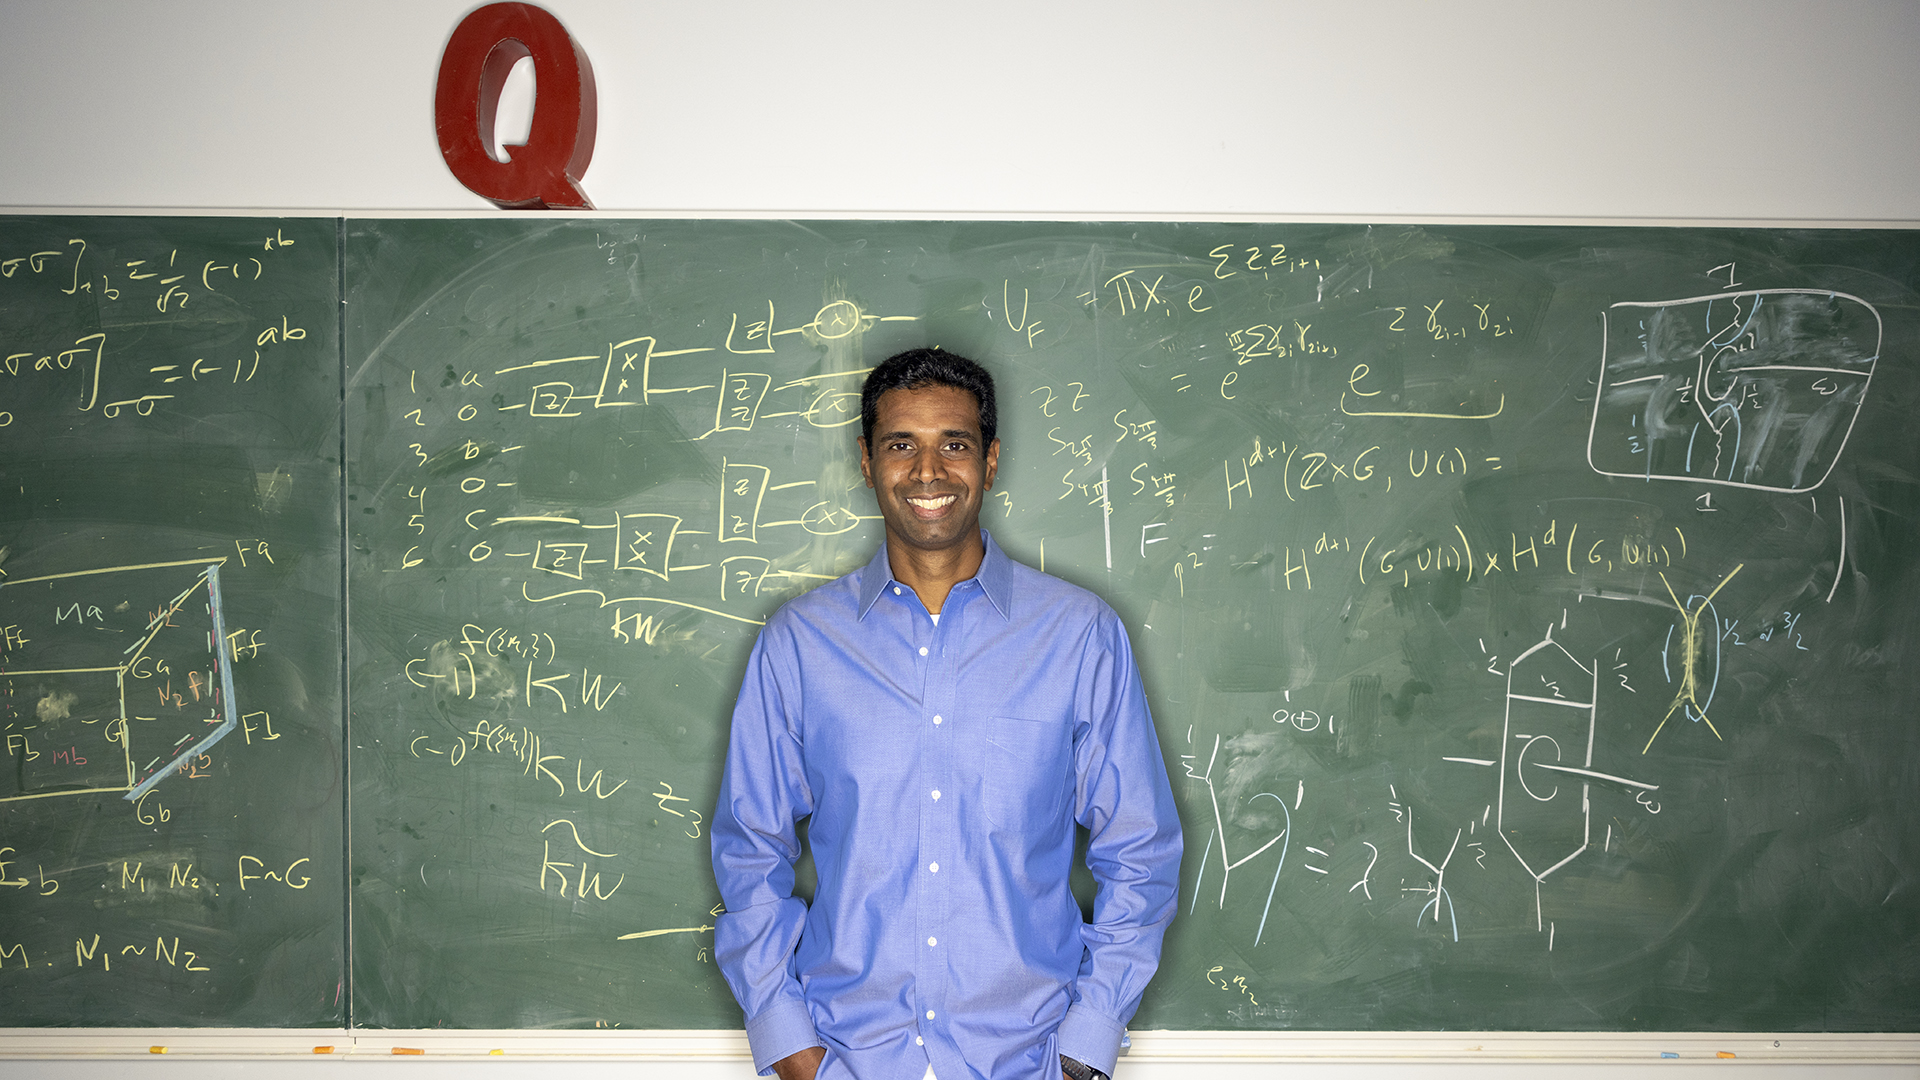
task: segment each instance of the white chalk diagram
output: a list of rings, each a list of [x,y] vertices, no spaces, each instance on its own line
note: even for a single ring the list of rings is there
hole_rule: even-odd
[[[1821,486],[1838,462],[1864,403],[1881,350],[1883,327],[1879,312],[1864,299],[1840,292],[1803,289],[1757,289],[1659,301],[1615,303],[1603,315],[1602,361],[1587,445],[1588,465],[1600,475],[1632,479],[1678,481],[1783,493],[1805,493]]]
[[[0,737],[4,737],[8,767],[0,772],[0,804],[51,797],[115,793],[132,802],[206,752],[239,725],[219,582],[220,560],[189,560],[113,567],[0,581],[0,631],[6,638],[0,656]]]
[[[1500,769],[1494,812],[1496,832],[1515,859],[1535,883],[1536,930],[1552,932],[1543,915],[1540,893],[1546,879],[1582,855],[1592,847],[1591,785],[1598,781],[1641,793],[1657,791],[1658,785],[1595,770],[1594,747],[1598,721],[1598,664],[1583,664],[1553,639],[1550,625],[1544,637],[1515,658],[1508,667],[1499,760],[1448,756],[1445,761]],[[1430,911],[1439,924],[1443,904],[1455,941],[1459,936],[1451,896],[1445,887],[1445,872],[1466,830],[1458,828],[1447,853],[1437,864],[1421,856],[1414,846],[1411,807],[1407,812],[1408,853],[1434,873],[1433,885],[1421,889],[1433,897],[1415,917],[1418,926]],[[1568,785],[1571,779],[1579,779],[1577,806]]]
[[[1221,868],[1221,880],[1217,904],[1221,910],[1225,910],[1228,888],[1233,871],[1264,854],[1278,844],[1279,853],[1253,942],[1257,946],[1261,940],[1281,872],[1284,868],[1291,825],[1291,814],[1284,798],[1272,792],[1258,792],[1247,799],[1248,804],[1260,799],[1271,799],[1281,808],[1283,828],[1252,851],[1234,860],[1230,854],[1219,794],[1213,779],[1213,771],[1218,760],[1221,738],[1216,732],[1205,772],[1195,772],[1191,763],[1192,755],[1183,755],[1183,764],[1188,778],[1202,781],[1207,786],[1214,823],[1213,829],[1202,849],[1202,857],[1195,883],[1195,893],[1190,905],[1190,913],[1197,905],[1214,851],[1218,849]]]

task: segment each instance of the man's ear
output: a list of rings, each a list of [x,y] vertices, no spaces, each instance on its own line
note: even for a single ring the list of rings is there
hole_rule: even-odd
[[[997,466],[1000,447],[1000,441],[997,437],[989,444],[985,457],[985,478],[983,490],[990,490],[997,474]]]
[[[874,485],[871,468],[870,454],[866,437],[856,437],[860,450],[860,458],[861,470],[867,487],[871,489]]]

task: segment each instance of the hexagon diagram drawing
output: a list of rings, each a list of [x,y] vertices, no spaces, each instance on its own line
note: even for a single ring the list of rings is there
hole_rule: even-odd
[[[1596,781],[1649,792],[1658,786],[1594,770],[1594,741],[1597,719],[1598,665],[1583,664],[1552,639],[1550,627],[1547,636],[1517,657],[1509,666],[1501,746],[1496,825],[1502,841],[1536,883],[1536,916],[1539,917],[1539,884],[1586,851],[1591,843],[1591,784]],[[1564,786],[1577,779],[1580,784],[1577,806]]]

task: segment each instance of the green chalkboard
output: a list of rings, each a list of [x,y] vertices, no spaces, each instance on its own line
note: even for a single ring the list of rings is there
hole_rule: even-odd
[[[0,1012],[8,1025],[335,1026],[346,1021],[343,889],[338,289],[337,221],[154,218],[0,218],[0,739]]]
[[[705,833],[732,697],[757,626],[783,600],[866,561],[880,535],[854,456],[860,373],[896,349],[937,344],[982,360],[1000,377],[1002,469],[985,521],[1009,553],[1106,596],[1132,632],[1187,828],[1180,911],[1136,1029],[1920,1030],[1920,772],[1916,392],[1920,240],[1913,233],[1332,225],[625,221],[589,218],[346,222],[343,242],[353,1022],[374,1027],[737,1027],[740,1017],[711,962],[712,886]]]
[[[1106,596],[1132,632],[1187,830],[1179,914],[1136,1029],[1920,1031],[1920,693],[1916,693],[1920,237],[1908,232],[1341,225],[0,217],[0,1008],[14,1025],[737,1028],[741,1019],[713,966],[706,828],[733,695],[756,628],[782,600],[866,561],[880,537],[853,446],[862,372],[897,349],[936,344],[982,359],[1000,377],[1003,466],[986,522],[1009,553]]]

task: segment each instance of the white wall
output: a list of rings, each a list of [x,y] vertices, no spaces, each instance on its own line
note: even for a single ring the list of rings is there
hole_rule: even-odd
[[[1909,2],[1584,3],[1514,2],[1324,4],[1215,0],[720,3],[545,0],[591,56],[601,95],[598,150],[583,185],[601,210],[627,212],[1063,215],[1591,217],[1920,222],[1920,8]],[[439,54],[466,0],[327,0],[313,3],[0,0],[0,207],[491,210],[453,179],[438,155],[430,106]],[[127,1063],[0,1061],[0,1077],[122,1075]],[[687,1078],[749,1075],[745,1065],[597,1065],[583,1071]],[[1133,1080],[1271,1074],[1272,1065],[1137,1068]],[[1337,1078],[1403,1075],[1404,1066],[1288,1066],[1290,1076]],[[238,1063],[143,1062],[143,1075],[243,1075]],[[1421,1077],[1525,1075],[1525,1066],[1428,1066]],[[558,1076],[554,1065],[498,1063],[494,1076]],[[1561,1073],[1631,1077],[1653,1067],[1612,1066]],[[281,1063],[271,1072],[311,1074],[325,1063]],[[1912,1067],[1885,1067],[1861,1075],[1916,1075]]]
[[[1310,215],[1920,220],[1920,12],[1911,1],[1619,2],[1308,3],[1249,0],[958,0],[945,4],[860,0],[718,3],[546,0],[592,58],[601,94],[598,152],[583,185],[602,210],[877,214]],[[430,104],[440,50],[468,0],[328,0],[316,3],[0,0],[0,206],[489,210],[454,180],[438,156]]]

